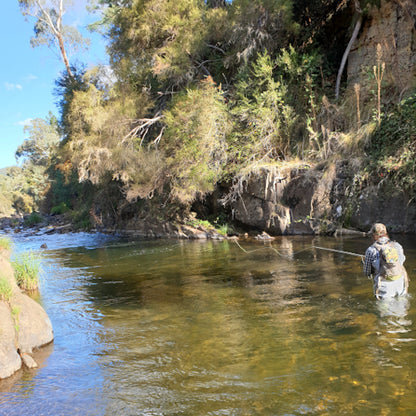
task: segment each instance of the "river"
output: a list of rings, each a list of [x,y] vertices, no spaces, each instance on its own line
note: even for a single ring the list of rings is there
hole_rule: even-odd
[[[313,245],[363,254],[370,241],[366,238],[282,237],[271,243],[240,243],[241,247],[231,241],[186,241],[170,240],[136,241],[98,234],[79,233],[62,235],[14,236],[15,251],[33,250],[41,254],[43,271],[38,299],[52,320],[55,342],[37,352],[38,369],[20,371],[12,377],[0,382],[0,415],[83,415],[191,415],[415,415],[416,311],[414,296],[415,285],[411,280],[409,297],[379,303],[373,298],[371,281],[362,275],[360,257],[314,249]],[[416,240],[412,237],[398,236],[407,256],[406,265],[411,278],[416,271]],[[39,249],[43,242],[49,248]]]

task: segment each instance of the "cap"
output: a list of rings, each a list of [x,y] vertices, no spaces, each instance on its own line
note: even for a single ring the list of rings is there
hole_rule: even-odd
[[[370,231],[370,234],[374,235],[381,236],[387,235],[387,230],[385,225],[381,223],[374,223]]]

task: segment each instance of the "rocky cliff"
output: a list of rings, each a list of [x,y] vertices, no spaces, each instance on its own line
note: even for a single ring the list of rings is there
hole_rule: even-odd
[[[353,90],[354,84],[358,83],[365,88],[366,84],[369,90],[373,68],[377,60],[377,45],[381,45],[381,61],[385,63],[384,87],[389,89],[389,98],[403,97],[410,88],[415,86],[416,80],[416,2],[412,0],[381,0],[380,7],[372,6],[367,15],[359,35],[348,57],[348,88]]]
[[[232,196],[227,199],[233,214],[233,218],[245,227],[275,235],[288,234],[332,234],[344,227],[348,227],[367,232],[375,221],[385,222],[390,231],[416,233],[416,205],[401,190],[388,188],[383,186],[354,187],[354,161],[344,160],[327,166],[287,168],[266,167],[240,180],[232,190]]]

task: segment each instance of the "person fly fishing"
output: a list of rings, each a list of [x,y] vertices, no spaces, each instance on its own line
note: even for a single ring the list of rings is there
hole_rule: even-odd
[[[363,271],[366,276],[374,276],[374,294],[377,299],[389,298],[406,294],[408,290],[408,276],[404,266],[405,258],[402,246],[397,242],[390,240],[385,224],[379,223],[375,223],[370,230],[373,240],[373,244],[366,249],[363,265]]]

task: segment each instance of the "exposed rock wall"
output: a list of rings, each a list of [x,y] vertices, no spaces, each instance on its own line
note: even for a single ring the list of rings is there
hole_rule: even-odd
[[[332,164],[325,168],[278,170],[274,168],[265,168],[240,182],[238,190],[233,189],[234,195],[229,201],[235,220],[246,227],[274,235],[291,234],[332,234],[345,225],[365,232],[370,229],[372,223],[380,221],[385,223],[390,231],[416,233],[416,205],[403,192],[382,187],[354,188],[351,163],[347,160]]]
[[[355,83],[365,86],[369,81],[369,76],[372,72],[377,59],[377,44],[381,45],[382,55],[381,59],[385,64],[385,73],[383,79],[387,84],[394,87],[401,97],[411,86],[415,87],[416,80],[416,2],[412,0],[382,0],[380,6],[373,6],[368,14],[358,38],[355,42],[348,58],[348,88],[352,89]]]

